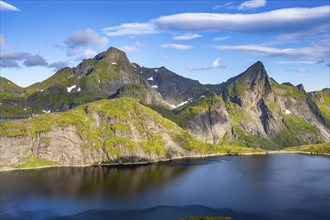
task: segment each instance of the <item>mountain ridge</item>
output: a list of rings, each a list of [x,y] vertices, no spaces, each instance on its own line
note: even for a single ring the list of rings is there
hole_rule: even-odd
[[[130,63],[124,52],[112,47],[92,58],[84,60],[74,68],[64,68],[45,80],[25,88],[21,88],[4,78],[0,78],[0,83],[7,85],[1,87],[1,116],[31,116],[43,113],[63,111],[102,99],[115,99],[128,97],[133,98],[169,119],[191,134],[193,138],[205,143],[219,145],[231,144],[237,146],[259,147],[266,149],[279,149],[284,147],[304,144],[329,142],[330,124],[330,89],[327,88],[317,92],[306,92],[302,84],[295,86],[288,83],[279,84],[273,79],[269,77],[263,63],[259,61],[252,65],[240,74],[220,84],[204,85],[197,81],[180,76],[164,67],[154,68],[146,68],[134,63]]]

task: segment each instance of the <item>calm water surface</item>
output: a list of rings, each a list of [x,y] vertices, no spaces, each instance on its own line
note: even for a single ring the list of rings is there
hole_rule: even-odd
[[[0,173],[1,182],[0,193],[0,219],[138,219],[174,219],[178,217],[197,215],[215,215],[230,216],[236,219],[295,219],[299,220],[330,219],[330,157],[290,154],[232,157],[220,157],[204,159],[182,160],[160,163],[146,166],[132,167],[53,168],[34,170],[16,171]]]

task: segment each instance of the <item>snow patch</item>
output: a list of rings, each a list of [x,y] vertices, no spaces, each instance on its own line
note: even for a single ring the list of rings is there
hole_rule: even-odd
[[[133,64],[132,65],[134,68],[138,68]]]
[[[45,90],[41,89],[41,93],[42,92]]]
[[[81,90],[80,86],[77,91],[80,92]]]
[[[285,114],[292,114],[292,112],[286,109],[285,112]]]
[[[76,85],[74,85],[70,87],[67,87],[67,91],[70,92],[71,92],[72,89],[76,88]]]
[[[146,80],[153,81],[153,77],[148,77],[150,78],[146,78],[148,79]]]
[[[117,65],[117,63],[113,62],[112,61],[112,65]]]
[[[46,111],[48,110],[42,110],[42,112],[46,113],[50,113],[52,111],[50,110]]]
[[[156,85],[152,85],[152,88],[158,88],[158,86]]]
[[[28,109],[24,108],[24,112],[25,111]]]
[[[100,80],[98,80],[98,83],[100,83]]]
[[[180,107],[186,104],[192,100],[192,98],[189,99],[177,105],[176,108]]]
[[[156,72],[158,72],[158,69],[153,70]]]

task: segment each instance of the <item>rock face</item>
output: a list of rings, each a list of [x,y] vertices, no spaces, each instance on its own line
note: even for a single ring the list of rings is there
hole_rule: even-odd
[[[204,98],[196,102],[191,103],[184,108],[178,111],[179,116],[185,117],[187,112],[191,112],[186,128],[197,138],[208,143],[230,143],[247,146],[259,146],[263,148],[276,149],[286,146],[298,145],[308,143],[319,143],[324,141],[329,142],[329,114],[326,114],[326,109],[329,109],[329,94],[328,89],[321,91],[323,92],[306,93],[302,85],[295,86],[279,84],[269,78],[265,69],[261,62],[257,62],[241,74],[227,81],[223,90],[219,97],[213,98],[213,102],[219,103],[213,105],[208,108],[200,108],[210,101]]]
[[[105,163],[110,162],[141,162],[156,161],[185,156],[191,156],[198,154],[217,152],[209,146],[196,140],[189,134],[172,122],[164,118],[157,113],[138,103],[135,99],[123,98],[109,100],[103,100],[80,106],[67,112],[46,114],[30,119],[1,123],[0,144],[1,166],[15,166],[22,167],[52,165],[89,165],[101,162]]]

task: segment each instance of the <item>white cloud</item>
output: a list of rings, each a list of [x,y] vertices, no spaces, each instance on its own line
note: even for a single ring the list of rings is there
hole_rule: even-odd
[[[221,41],[226,40],[231,38],[231,36],[226,36],[222,37],[217,37],[213,38],[213,41]]]
[[[147,22],[135,23],[126,23],[116,26],[105,28],[102,30],[109,36],[128,36],[154,34],[164,32],[191,32],[224,31],[244,33],[278,33],[282,34],[289,33],[293,33],[301,31],[312,31],[320,27],[325,31],[329,26],[329,5],[309,8],[286,8],[259,13],[251,13],[247,14],[239,13],[235,14],[225,13],[184,13],[158,17]]]
[[[3,35],[1,33],[0,36],[0,46],[5,46],[6,42],[6,41]]]
[[[227,67],[225,66],[220,64],[220,58],[218,58],[214,60],[210,66],[198,67],[190,67],[192,66],[185,68],[189,71],[205,71],[215,69],[222,69]]]
[[[262,33],[267,32],[281,33],[286,32],[291,32],[299,30],[304,30],[318,26],[328,24],[329,14],[329,6],[319,6],[321,7],[307,8],[288,8],[253,14],[231,14],[209,13],[185,13],[159,17],[151,21],[160,28],[167,30],[186,31],[226,31],[252,33],[258,32]]]
[[[156,31],[156,27],[153,24],[149,22],[144,22],[146,23],[125,23],[118,26],[116,26],[105,28],[103,30],[107,36],[123,36],[127,35],[128,36],[141,35],[154,34],[159,33]]]
[[[310,71],[306,68],[297,68],[295,69],[291,69],[290,71],[301,73],[306,73]]]
[[[28,67],[35,66],[47,66],[48,64],[47,62],[42,56],[38,55],[28,55],[30,56],[26,56],[24,61],[23,64]]]
[[[195,34],[187,33],[188,34],[174,36],[173,39],[176,40],[190,40],[202,37],[203,36],[199,34]]]
[[[235,2],[228,2],[222,5],[217,5],[212,8],[214,10],[216,10],[222,8],[227,8]]]
[[[94,53],[91,53],[90,49],[86,49],[87,46],[96,46],[101,47],[107,45],[108,41],[107,37],[101,36],[97,33],[91,29],[85,29],[87,30],[80,31],[67,38],[64,42],[67,48],[67,55],[70,56],[83,55],[84,57],[89,56]]]
[[[160,46],[163,48],[170,48],[178,50],[188,50],[193,48],[194,47],[190,45],[176,44],[164,44]]]
[[[329,46],[329,42],[326,40],[308,47],[296,48],[280,48],[268,47],[257,45],[234,45],[236,46],[226,45],[214,46],[214,48],[221,50],[229,50],[245,52],[260,56],[275,56],[288,58],[292,58],[305,61],[312,61],[317,62],[321,60],[329,60],[329,55],[330,51]]]
[[[69,62],[65,61],[59,61],[57,62],[52,63],[48,66],[51,68],[55,68],[53,69],[58,70],[65,67],[69,65]]]
[[[86,59],[95,57],[97,54],[98,53],[90,49],[85,49],[82,54],[83,58],[85,58]]]
[[[141,44],[138,40],[137,42],[136,42],[132,45],[125,45],[119,48],[119,49],[124,51],[127,52],[135,52],[139,51],[142,45]]]
[[[303,61],[300,60],[296,61],[280,61],[274,62],[277,64],[314,64],[317,62],[313,61]]]
[[[32,55],[28,53],[24,52],[16,51],[0,51],[0,67],[5,68],[10,68],[15,67],[19,68],[20,66],[18,62],[23,61],[23,64],[28,67],[37,66],[48,66],[47,62],[42,56],[38,55]]]
[[[238,8],[240,10],[245,10],[254,9],[258,8],[263,7],[266,5],[266,0],[248,0],[250,1],[246,1],[241,4],[240,5]]]
[[[0,1],[0,11],[20,11],[18,8],[3,1]]]

